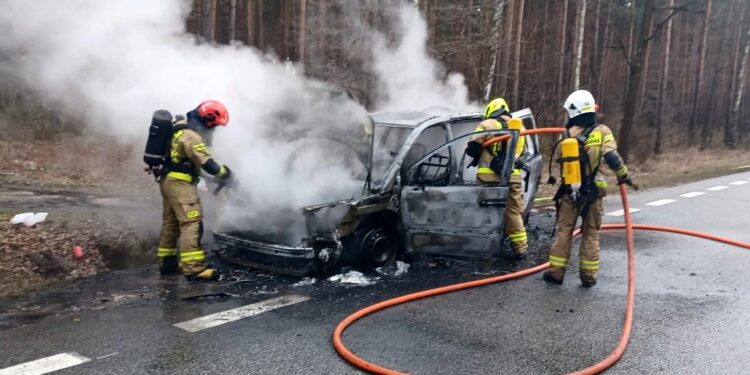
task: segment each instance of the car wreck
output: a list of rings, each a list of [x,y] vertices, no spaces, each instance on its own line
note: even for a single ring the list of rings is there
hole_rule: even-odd
[[[505,129],[485,132],[491,135],[510,134],[502,167],[501,184],[497,187],[485,187],[475,184],[476,168],[466,168],[470,161],[465,154],[465,148],[477,125],[483,119],[480,113],[391,112],[370,114],[368,128],[369,152],[360,155],[365,158],[367,169],[361,197],[302,207],[307,234],[296,247],[242,231],[218,230],[213,235],[220,248],[219,254],[225,261],[281,273],[299,275],[328,274],[344,264],[368,270],[390,265],[398,258],[422,253],[466,257],[496,257],[500,255],[503,241],[504,213],[510,177],[514,164],[511,152],[520,138],[519,132]],[[542,163],[537,136],[527,135],[525,151],[520,160],[523,177],[524,199],[524,217],[528,218],[540,181]],[[526,129],[536,128],[532,111],[525,109],[513,113],[512,117],[521,118]]]

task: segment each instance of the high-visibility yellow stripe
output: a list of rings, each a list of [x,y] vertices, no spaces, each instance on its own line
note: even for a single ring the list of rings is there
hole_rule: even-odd
[[[595,180],[595,182],[596,186],[602,188],[606,188],[608,185],[606,181],[602,180]]]
[[[598,260],[593,261],[585,260],[581,260],[580,265],[580,269],[583,270],[598,270],[600,261]]]
[[[192,182],[193,178],[190,174],[179,172],[172,171],[167,174],[167,177],[170,177],[175,179],[184,181],[188,182]]]
[[[194,262],[203,261],[205,258],[205,254],[203,250],[198,250],[196,251],[184,252],[180,254],[180,261],[183,262]]]
[[[480,174],[495,174],[495,173],[491,168],[487,167],[480,167],[477,169],[477,173]]]
[[[208,150],[207,149],[205,143],[201,143],[193,146],[193,149],[197,152],[205,153],[208,154]]]
[[[158,257],[175,256],[177,255],[177,249],[175,248],[158,248],[157,255]]]
[[[526,242],[527,240],[527,235],[524,233],[521,234],[517,236],[510,235],[509,237],[511,242],[513,243]]]
[[[623,165],[615,171],[616,175],[619,176],[623,176],[627,174],[628,174],[628,169],[626,165]]]
[[[549,255],[549,261],[551,265],[559,267],[565,267],[567,266],[568,258],[559,257],[551,255]]]
[[[175,132],[172,138],[171,145],[170,157],[173,163],[179,163],[180,159],[178,150],[179,146],[178,139],[184,132],[183,130],[178,130],[180,131]]]
[[[608,134],[603,137],[603,141],[604,143],[609,142],[614,142],[615,140],[613,135],[612,134]]]
[[[514,169],[513,172],[514,175],[520,175],[521,173],[521,169]]]
[[[192,219],[197,218],[201,216],[201,214],[200,210],[194,210],[186,212],[186,215],[188,219]]]

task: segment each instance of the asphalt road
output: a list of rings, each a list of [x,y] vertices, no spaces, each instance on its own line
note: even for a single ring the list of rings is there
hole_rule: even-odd
[[[242,282],[213,287],[186,286],[178,279],[158,280],[155,268],[120,271],[19,299],[0,301],[0,375],[12,366],[64,353],[77,353],[31,364],[37,366],[70,365],[59,374],[240,374],[350,374],[359,372],[338,357],[331,345],[331,333],[341,319],[360,308],[392,296],[462,280],[475,279],[492,272],[506,272],[542,261],[547,242],[539,246],[527,260],[516,262],[504,258],[499,265],[434,263],[412,268],[403,276],[383,275],[371,286],[353,286],[322,280],[310,285],[296,285],[297,279],[251,272]],[[619,338],[625,307],[627,269],[624,234],[610,233],[602,236],[602,266],[598,285],[590,289],[581,288],[574,267],[563,286],[545,285],[540,275],[415,302],[375,314],[350,328],[343,338],[352,351],[366,359],[391,368],[418,374],[494,374],[499,373],[558,374],[586,367],[609,354]],[[750,271],[750,251],[678,235],[636,232],[637,280],[635,322],[631,342],[622,360],[607,373],[744,374],[750,366],[750,287],[745,274]],[[741,173],[689,184],[631,194],[634,222],[680,227],[750,242],[750,173]],[[192,321],[199,317],[258,303],[237,313],[250,315],[237,320],[228,315]],[[299,295],[301,301],[271,310],[273,299]],[[605,212],[614,213],[620,205],[617,195],[606,199]],[[186,321],[202,329],[191,332],[178,327]],[[605,222],[622,223],[622,216],[605,215]],[[187,298],[214,293],[225,293],[223,297],[191,299]],[[693,192],[704,194],[687,197],[681,195]]]

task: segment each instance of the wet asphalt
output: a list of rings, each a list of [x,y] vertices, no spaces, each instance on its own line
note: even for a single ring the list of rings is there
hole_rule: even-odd
[[[12,300],[0,300],[0,369],[62,352],[76,352],[94,360],[59,372],[65,374],[347,374],[359,372],[340,359],[331,346],[331,333],[340,320],[358,309],[392,296],[527,267],[543,260],[549,240],[542,234],[551,221],[550,213],[540,212],[531,224],[543,227],[531,238],[537,243],[529,257],[521,262],[505,256],[493,264],[442,259],[424,261],[413,266],[405,276],[382,275],[373,286],[347,286],[323,280],[311,285],[293,286],[299,279],[256,272],[241,274],[239,282],[197,287],[185,285],[179,278],[159,280],[153,267],[119,271]],[[625,237],[619,233],[602,234],[602,266],[598,285],[590,289],[580,288],[574,259],[564,286],[547,286],[537,274],[522,279],[418,301],[380,312],[350,327],[343,340],[354,353],[380,365],[415,374],[493,374],[498,373],[557,374],[584,368],[607,356],[618,342],[623,320],[627,279]],[[607,373],[722,374],[744,374],[750,365],[750,289],[746,275],[750,267],[750,251],[677,235],[647,232],[636,234],[637,291],[633,336],[623,359]],[[750,173],[740,173],[703,181],[630,194],[632,207],[643,209],[633,215],[633,222],[681,227],[750,242],[750,183],[736,186],[729,183],[750,179]],[[191,334],[172,326],[176,323],[285,294],[304,294],[311,300]],[[605,213],[620,209],[619,196],[607,197]],[[663,206],[645,205],[663,198],[677,201]],[[693,191],[706,193],[691,199],[678,196]],[[605,216],[605,222],[620,223],[623,217]],[[713,186],[728,186],[724,190],[706,191]]]

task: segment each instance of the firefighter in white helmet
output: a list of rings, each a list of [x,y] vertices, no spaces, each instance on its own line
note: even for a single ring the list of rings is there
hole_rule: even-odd
[[[564,278],[571,251],[573,233],[578,217],[582,216],[580,255],[580,278],[583,287],[591,287],[596,284],[600,261],[599,236],[602,219],[602,201],[606,193],[607,184],[599,170],[602,159],[617,176],[618,184],[625,183],[632,184],[627,167],[618,153],[614,135],[607,125],[597,123],[596,112],[596,105],[593,95],[584,89],[572,92],[565,102],[564,107],[567,112],[569,119],[563,139],[563,156],[558,160],[562,163],[575,163],[561,166],[567,170],[563,173],[576,174],[575,183],[571,183],[565,176],[555,197],[557,208],[556,237],[549,254],[550,269],[543,274],[543,278],[547,283],[561,284]],[[573,147],[574,158],[565,154],[566,143]],[[570,165],[575,165],[577,170],[571,170]]]

